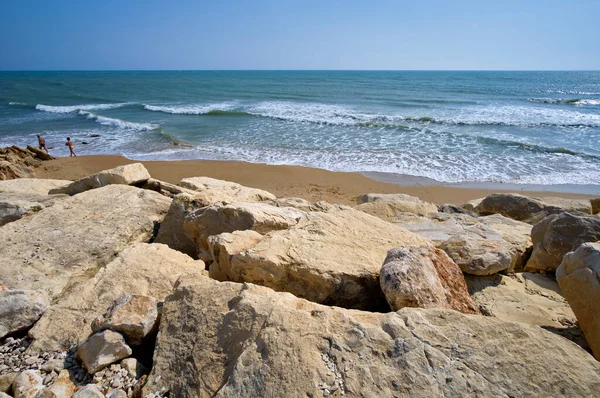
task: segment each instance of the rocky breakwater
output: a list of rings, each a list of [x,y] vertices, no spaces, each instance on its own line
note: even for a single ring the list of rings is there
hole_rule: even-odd
[[[529,255],[531,225],[498,215],[482,216],[455,206],[439,206],[406,196],[385,197],[371,194],[358,208],[274,196],[262,191],[214,179],[190,178],[176,185],[154,180],[140,164],[103,171],[80,181],[55,184],[39,180],[40,197],[53,197],[53,203],[0,227],[0,281],[0,311],[2,315],[0,343],[0,392],[16,397],[27,396],[49,397],[358,396],[377,394],[385,396],[593,396],[600,388],[600,364],[579,344],[575,316],[550,276],[520,272]],[[443,243],[460,239],[466,242],[458,252]]]
[[[55,159],[54,157],[43,151],[33,147],[29,146],[25,149],[13,145],[12,147],[0,148],[0,180],[8,180],[18,178],[32,177],[35,176],[35,168],[41,165],[42,161]]]

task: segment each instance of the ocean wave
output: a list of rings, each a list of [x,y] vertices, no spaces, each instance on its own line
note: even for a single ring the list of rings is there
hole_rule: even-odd
[[[103,125],[117,127],[121,129],[127,130],[144,131],[150,131],[160,129],[159,125],[147,123],[138,123],[126,121],[119,119],[102,116],[83,110],[79,110],[78,115],[84,116],[89,119],[93,120]]]
[[[87,104],[64,106],[55,106],[40,104],[35,105],[35,109],[46,112],[57,113],[73,113],[79,111],[101,110],[114,109],[130,105],[130,103],[116,103],[112,104]]]
[[[151,105],[145,104],[143,105],[144,109],[151,111],[171,114],[188,115],[198,115],[221,114],[226,114],[234,109],[235,105],[234,103],[220,103],[216,104],[195,105],[193,104],[187,105]]]
[[[581,99],[577,98],[573,99],[565,98],[528,98],[527,101],[536,103],[553,104],[581,105],[600,105],[600,99]]]

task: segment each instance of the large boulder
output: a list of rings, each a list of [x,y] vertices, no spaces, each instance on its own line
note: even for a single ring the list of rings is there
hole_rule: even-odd
[[[91,322],[106,312],[113,302],[123,295],[140,295],[151,296],[161,301],[171,292],[178,278],[183,275],[206,275],[203,262],[194,260],[185,254],[173,250],[162,244],[154,244],[138,243],[121,251],[115,259],[103,268],[92,278],[74,287],[70,293],[46,310],[45,314],[28,333],[34,340],[28,350],[36,352],[51,351],[69,348],[85,338],[92,332]]]
[[[409,213],[424,216],[431,215],[437,213],[438,209],[435,204],[423,201],[416,197],[404,194],[362,194],[357,199],[359,205],[355,207],[356,209],[372,215],[387,221],[391,221],[401,213]]]
[[[150,175],[142,163],[135,163],[116,167],[112,169],[102,171],[98,173],[88,176],[64,186],[50,190],[49,194],[62,194],[75,195],[79,193],[113,184],[128,185],[140,184],[148,180]]]
[[[197,192],[197,197],[202,199],[206,205],[222,201],[229,202],[257,202],[269,200],[275,200],[275,195],[260,189],[246,187],[236,183],[207,177],[193,177],[182,179],[179,184],[180,186]]]
[[[13,383],[13,398],[33,398],[44,388],[43,379],[40,372],[37,370],[27,370],[20,373],[15,379]]]
[[[224,281],[228,280],[227,272],[228,266],[231,262],[232,256],[244,251],[256,245],[264,236],[255,231],[251,230],[243,230],[241,231],[235,231],[231,233],[225,233],[209,236],[208,241],[209,248],[213,261],[209,269],[209,276],[213,279]],[[222,271],[221,266],[222,265],[227,268]]]
[[[559,285],[575,314],[596,359],[600,360],[600,308],[599,304],[600,298],[600,242],[584,243],[576,250],[564,256],[563,261],[555,273]]]
[[[550,197],[542,198],[532,198],[517,194],[507,193],[509,194],[493,194],[486,197],[475,207],[475,211],[482,215],[486,215],[498,213],[510,218],[532,224],[539,222],[548,215],[555,214],[566,211],[580,211],[591,215],[591,206],[589,200],[567,199]]]
[[[461,270],[442,250],[429,246],[403,247],[395,248],[389,251],[380,272],[380,282],[381,288],[392,310],[396,311],[405,307],[415,307],[428,308],[433,307],[450,308],[465,313],[480,313],[468,293]]]
[[[129,244],[141,241],[148,241],[153,233],[156,223],[160,221],[166,212],[171,200],[155,192],[122,185],[111,185],[64,199],[28,218],[15,221],[0,227],[0,279],[7,288],[14,289],[39,290],[45,292],[51,301],[66,295],[69,289],[90,278],[103,266],[113,259],[115,255]]]
[[[210,256],[207,239],[212,235],[239,230],[253,230],[263,234],[276,230],[281,230],[297,224],[306,213],[297,209],[289,207],[277,207],[266,203],[254,202],[241,202],[229,203],[219,202],[197,210],[187,215],[184,222],[184,230],[188,237],[196,244],[198,257],[206,261]]]
[[[166,182],[152,178],[150,178],[142,185],[140,185],[141,188],[155,191],[169,197],[173,197],[180,194],[195,194],[195,191],[188,189]]]
[[[217,282],[207,279],[194,284],[182,283],[165,302],[151,373],[144,388],[144,394],[169,391],[175,396],[218,397],[259,396],[396,396],[401,397],[530,396],[595,396],[600,386],[600,364],[586,352],[568,340],[535,326],[504,322],[494,318],[463,314],[451,310],[406,308],[387,314],[365,312],[324,306],[258,286]]]
[[[204,206],[204,199],[198,199],[194,196],[186,193],[181,193],[174,197],[167,214],[161,224],[157,235],[154,242],[168,245],[172,249],[182,252],[192,257],[198,257],[198,245],[186,233],[184,229],[185,218],[190,214]]]
[[[25,197],[29,195],[42,196],[48,196],[50,190],[69,184],[72,181],[66,180],[47,179],[27,178],[20,178],[14,180],[0,181],[0,197],[10,194],[16,197]]]
[[[35,398],[59,398],[72,397],[74,394],[77,388],[73,381],[74,381],[74,377],[72,378],[69,371],[65,369],[60,371],[56,379],[51,386],[45,388],[37,394]]]
[[[132,354],[132,349],[126,344],[125,340],[121,334],[109,330],[105,330],[91,336],[82,343],[77,349],[77,353],[89,374],[93,374],[114,363]]]
[[[37,179],[19,178],[14,180],[0,181],[0,226],[10,222],[15,221],[23,217],[37,212],[46,207],[52,206],[57,201],[66,196],[64,195],[55,195],[49,196],[47,192],[51,189],[69,182],[64,180],[49,180]]]
[[[0,290],[0,339],[9,334],[27,329],[33,325],[41,316],[50,304],[46,296],[42,293],[38,291],[18,290]]]
[[[531,250],[530,225],[498,215],[476,218],[467,214],[455,213],[437,213],[428,217],[412,215],[404,215],[391,221],[396,224],[433,241],[436,246],[446,251],[465,273],[481,275],[487,275],[502,271],[513,272],[522,270]]]
[[[561,263],[565,254],[578,248],[582,243],[589,242],[594,242],[600,240],[600,218],[572,212],[566,212],[558,214],[550,215],[534,226],[531,235],[533,243],[533,250],[531,256],[527,262],[525,269],[532,272],[539,271],[549,271],[554,272]]]
[[[406,230],[356,210],[342,206],[327,212],[309,212],[296,223],[287,229],[269,232],[253,246],[226,259],[228,263],[219,262],[219,268],[229,281],[256,283],[280,291],[286,291],[315,302],[351,308],[377,309],[386,303],[379,285],[379,272],[388,251],[397,246],[431,246],[430,241]],[[222,256],[213,261],[222,261]]]

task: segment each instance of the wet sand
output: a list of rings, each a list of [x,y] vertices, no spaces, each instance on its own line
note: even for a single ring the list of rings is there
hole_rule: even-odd
[[[477,188],[466,188],[430,183],[422,184],[419,178],[395,175],[394,183],[377,181],[358,173],[335,172],[319,169],[295,166],[257,164],[240,162],[191,160],[189,161],[141,161],[154,178],[175,184],[185,177],[204,176],[235,182],[247,186],[267,190],[279,197],[299,197],[312,201],[324,200],[331,203],[354,204],[357,196],[364,193],[406,193],[437,204],[447,203],[462,204],[470,200],[483,197],[496,192],[515,192],[529,196],[553,196],[567,198],[590,198],[595,196],[591,195],[561,192],[508,190]],[[121,165],[137,162],[120,156],[94,156],[67,157],[45,162],[38,170],[36,177],[74,180],[107,169]]]

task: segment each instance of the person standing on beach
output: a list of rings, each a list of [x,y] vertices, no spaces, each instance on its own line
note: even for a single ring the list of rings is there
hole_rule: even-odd
[[[73,148],[73,144],[69,137],[67,137],[67,141],[65,145],[69,147],[71,157],[74,156],[76,157],[77,156],[74,151]]]
[[[45,139],[39,135],[37,135],[39,145],[39,149],[44,149],[48,154],[49,152],[47,148],[45,143]]]

